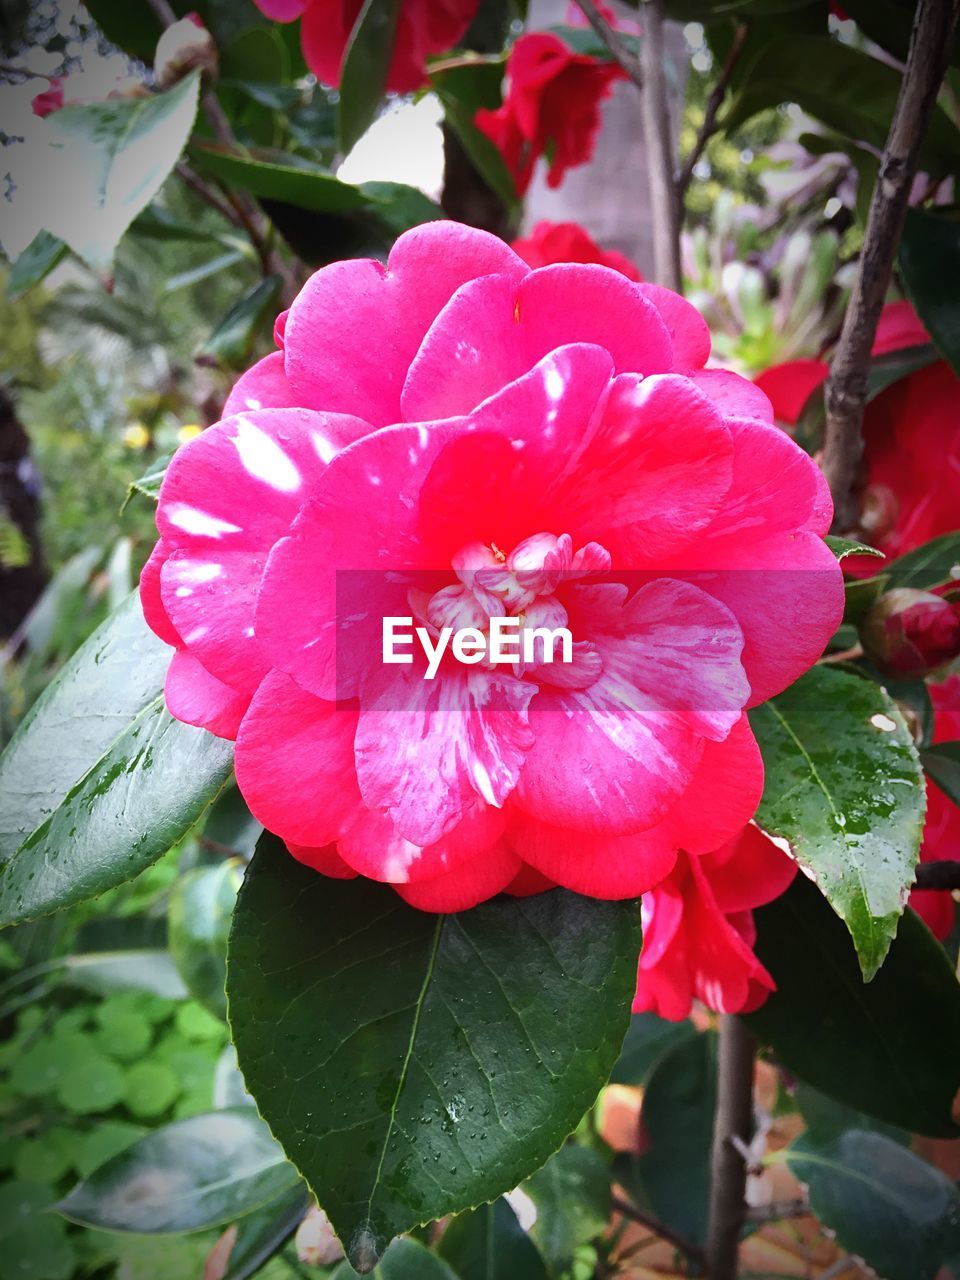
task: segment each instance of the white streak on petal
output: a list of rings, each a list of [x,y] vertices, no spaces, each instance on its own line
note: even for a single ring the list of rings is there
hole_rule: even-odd
[[[218,538],[226,533],[236,533],[241,531],[241,527],[199,510],[184,503],[170,505],[166,512],[171,523],[188,534],[205,537]]]
[[[302,482],[300,474],[293,462],[270,436],[248,419],[240,418],[233,442],[238,451],[242,465],[251,476],[282,492],[293,492],[300,488]]]

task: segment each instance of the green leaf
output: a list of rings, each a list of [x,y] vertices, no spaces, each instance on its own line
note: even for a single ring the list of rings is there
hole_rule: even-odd
[[[844,1103],[839,1102],[804,1082],[798,1082],[794,1091],[794,1099],[804,1121],[808,1133],[818,1141],[833,1141],[846,1131],[852,1129],[876,1131],[905,1146],[910,1146],[912,1136],[904,1129],[878,1120]]]
[[[65,961],[64,983],[102,995],[117,991],[142,991],[170,1000],[184,1000],[188,993],[169,953],[164,950],[143,949],[130,951],[93,952],[68,956]]]
[[[814,886],[799,875],[785,896],[754,913],[758,932],[756,951],[778,988],[746,1021],[759,1040],[770,1047],[786,1069],[824,1093],[870,1115],[914,1132],[943,1137],[960,1136],[951,1114],[960,1086],[960,987],[945,952],[916,914],[906,911],[885,963],[872,984],[863,985],[847,934]]]
[[[215,855],[232,854],[249,860],[263,831],[263,827],[251,814],[237,786],[233,784],[227,787],[209,811],[203,827],[203,842]]]
[[[69,251],[67,246],[62,240],[42,229],[21,253],[11,266],[6,285],[6,293],[11,300],[16,301],[45,278],[66,256]]]
[[[374,1273],[374,1280],[459,1280],[443,1260],[414,1239],[401,1238],[393,1241],[384,1254]],[[330,1280],[354,1280],[355,1272],[348,1262],[342,1262],[331,1275]]]
[[[262,326],[275,315],[277,301],[282,283],[280,277],[271,275],[255,284],[230,308],[197,354],[198,361],[217,365],[229,369],[239,369],[248,362],[252,354],[258,333]]]
[[[908,587],[924,590],[949,582],[960,577],[960,530],[939,536],[892,562],[885,570],[888,576],[888,589]]]
[[[199,78],[195,72],[166,92],[139,98],[130,98],[62,108],[45,120],[50,149],[45,156],[46,196],[41,212],[46,230],[62,240],[94,269],[102,271],[109,267],[117,244],[135,217],[150,203],[176,164],[192,130],[198,104]]]
[[[956,372],[960,372],[960,315],[956,306],[956,299],[960,293],[960,222],[955,216],[919,209],[909,209],[899,250],[899,265],[906,287],[919,315],[940,353],[950,364]]]
[[[129,487],[126,501],[128,502],[134,493],[139,493],[155,502],[158,500],[160,489],[173,454],[168,454],[153,460],[148,469],[143,475],[132,481]]]
[[[230,1252],[229,1266],[222,1280],[248,1280],[293,1235],[309,1206],[309,1196],[303,1184],[299,1182],[270,1203],[244,1217],[237,1225],[237,1236]]]
[[[459,1215],[446,1228],[436,1250],[453,1268],[459,1280],[543,1280],[547,1280],[547,1271],[536,1248],[520,1225],[510,1204],[502,1197],[496,1201]]]
[[[340,94],[337,122],[338,141],[342,152],[348,153],[374,120],[384,95],[392,56],[401,0],[365,0],[355,21],[342,64],[339,90]]]
[[[866,555],[876,557],[881,559],[885,558],[883,553],[874,548],[860,542],[832,535],[826,535],[824,540],[837,559],[842,562],[849,555]]]
[[[184,836],[221,789],[232,771],[233,745],[170,717],[160,697],[149,703],[47,819],[24,842],[13,858],[0,867],[0,928],[76,904],[135,877]]]
[[[822,666],[814,668],[781,695],[751,712],[751,721],[763,755],[766,779],[756,821],[765,831],[788,842],[792,854],[849,927],[867,982],[877,973],[892,940],[916,866],[925,808],[925,795],[917,750],[898,707],[883,689],[869,681]]]
[[[618,1158],[614,1167],[619,1179],[641,1203],[648,1205],[657,1217],[692,1242],[701,1244],[706,1238],[710,1180],[710,1154],[716,1095],[716,1036],[710,1031],[686,1039],[667,1052],[658,1062],[644,1091],[641,1119],[647,1143],[642,1155]]]
[[[370,1270],[389,1237],[422,1223],[494,1198],[514,1187],[553,1152],[577,1123],[609,1076],[627,1028],[640,936],[637,904],[593,901],[559,889],[526,899],[499,898],[460,915],[435,916],[408,908],[389,888],[364,880],[332,882],[296,862],[274,837],[263,837],[250,866],[236,908],[228,958],[228,996],[231,1027],[245,1079],[258,1107],[332,1220],[356,1268]]]
[[[73,785],[102,757],[116,737],[161,693],[171,650],[146,627],[137,595],[133,593],[125,604],[101,625],[61,670],[27,714],[0,758],[0,861],[9,858],[31,832],[56,809]]]
[[[808,1186],[811,1206],[818,1219],[833,1231],[843,1248],[860,1256],[888,1280],[932,1280],[946,1257],[960,1246],[960,1193],[945,1175],[896,1142],[876,1132],[849,1130],[833,1141],[820,1141],[805,1133],[784,1152],[785,1161],[794,1175]]]
[[[370,181],[359,184],[358,188],[370,200],[374,202],[376,214],[386,227],[397,236],[417,225],[442,218],[443,212],[439,205],[418,189],[401,183],[381,181]]]
[[[645,1084],[661,1057],[679,1043],[695,1036],[697,1032],[689,1020],[678,1022],[669,1021],[651,1013],[633,1014],[620,1057],[610,1077],[610,1083],[633,1085]]]
[[[778,34],[758,48],[752,61],[739,70],[741,86],[721,124],[728,133],[738,129],[757,112],[787,102],[797,103],[803,110],[843,136],[879,150],[883,149],[899,92],[902,77],[896,68],[829,36],[792,31]],[[936,105],[921,148],[920,167],[937,174],[952,172],[960,158],[960,136],[943,110]]]
[[[229,1222],[266,1204],[296,1184],[299,1177],[254,1111],[248,1109],[199,1115],[153,1130],[105,1163],[72,1190],[56,1207],[65,1217],[82,1224],[106,1230],[142,1234],[178,1233],[205,1229]]]
[[[863,619],[869,610],[877,601],[886,589],[889,580],[884,573],[869,578],[848,580],[844,585],[845,597],[843,623],[855,625]]]
[[[921,761],[926,773],[955,804],[960,805],[960,740],[931,745],[921,751]],[[955,854],[960,859],[960,849],[956,849]]]
[[[226,951],[231,917],[242,877],[240,860],[231,859],[210,868],[202,868],[189,872],[178,880],[171,897],[168,919],[170,949],[179,971],[192,995],[217,1017],[226,1018]]]
[[[537,1217],[530,1233],[548,1267],[550,1275],[559,1277],[569,1270],[578,1247],[591,1241],[603,1233],[610,1218],[610,1166],[599,1154],[577,1144],[567,1144],[550,1159],[543,1168],[526,1181],[523,1188],[536,1205]]]
[[[211,143],[196,143],[191,146],[191,157],[198,169],[234,187],[239,187],[260,198],[280,201],[305,209],[323,213],[346,212],[367,208],[371,202],[358,187],[341,181],[328,171],[285,154],[282,158],[230,151]]]
[[[434,73],[431,82],[444,107],[445,121],[456,134],[473,164],[491,189],[509,210],[516,206],[518,198],[513,177],[494,143],[476,127],[474,117],[479,108],[495,109],[500,104],[504,65],[503,58],[478,59],[466,65]]]

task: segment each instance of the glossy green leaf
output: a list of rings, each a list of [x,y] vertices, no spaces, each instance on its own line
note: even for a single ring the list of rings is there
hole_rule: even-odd
[[[337,129],[340,148],[345,153],[349,152],[374,120],[384,95],[392,57],[401,0],[364,0],[353,27],[341,68]]]
[[[444,214],[440,206],[418,189],[401,183],[382,181],[370,181],[359,184],[358,188],[373,204],[376,215],[396,237],[417,225],[442,218]]]
[[[66,958],[62,982],[102,995],[117,991],[142,991],[170,1000],[181,1000],[187,998],[188,992],[169,953],[165,950],[144,949],[129,951],[125,950],[77,954]]]
[[[884,572],[888,575],[888,589],[908,587],[924,590],[946,583],[960,576],[960,530],[939,536],[885,566]]]
[[[253,818],[237,786],[233,784],[227,787],[211,808],[204,823],[202,838],[205,848],[215,855],[234,855],[249,860],[263,831],[262,825]]]
[[[954,215],[920,209],[908,209],[899,251],[899,266],[908,292],[919,315],[940,353],[951,365],[956,372],[960,372],[960,316],[956,303],[960,290],[960,220]]]
[[[548,1274],[543,1261],[531,1239],[521,1227],[510,1204],[502,1197],[496,1201],[459,1215],[446,1228],[436,1250],[451,1266],[460,1280],[547,1280]]]
[[[596,1152],[575,1144],[566,1144],[536,1173],[523,1184],[523,1188],[533,1201],[537,1210],[537,1218],[531,1229],[531,1236],[535,1242],[551,1276],[560,1277],[570,1269],[577,1248],[602,1235],[610,1219],[610,1165]]]
[[[389,1238],[415,1225],[498,1197],[539,1166],[573,1129],[610,1074],[626,1030],[640,938],[637,903],[593,901],[559,889],[526,899],[499,898],[459,915],[435,916],[408,908],[389,888],[364,880],[332,882],[294,861],[273,837],[263,837],[247,873],[234,916],[228,962],[229,1015],[241,1067],[258,1107],[324,1207],[358,1269],[370,1269]]]
[[[821,1092],[805,1082],[798,1081],[793,1091],[793,1097],[806,1126],[807,1132],[819,1142],[835,1140],[846,1131],[852,1129],[876,1131],[905,1146],[910,1146],[911,1136],[906,1130],[870,1116]]]
[[[848,1130],[833,1141],[818,1140],[806,1133],[783,1153],[790,1170],[809,1188],[810,1204],[819,1221],[832,1230],[841,1246],[861,1257],[887,1280],[932,1280],[947,1256],[960,1247],[960,1194],[949,1178],[896,1142],[876,1132]]]
[[[76,1222],[107,1230],[148,1234],[177,1233],[204,1229],[232,1221],[266,1204],[298,1183],[298,1176],[258,1116],[249,1109],[201,1114],[154,1130],[106,1162],[75,1187],[57,1207],[62,1214]]]
[[[254,153],[247,154],[228,150],[213,144],[199,142],[191,147],[191,158],[198,169],[228,184],[248,191],[257,197],[285,202],[304,209],[327,213],[342,213],[366,208],[371,202],[358,187],[341,181],[327,170],[301,161],[294,163],[296,157],[286,156],[282,160],[272,155],[261,157]]]
[[[62,240],[94,269],[107,270],[117,244],[136,216],[149,204],[173,169],[191,133],[198,103],[199,77],[195,72],[164,93],[66,107],[50,115],[45,122],[49,145],[43,159],[44,202],[40,210],[47,231]]]
[[[841,563],[847,556],[856,555],[866,555],[882,559],[884,558],[883,553],[874,548],[860,542],[828,534],[823,540]]]
[[[213,1014],[224,1019],[226,1015],[226,951],[231,918],[242,876],[240,860],[231,859],[213,867],[196,869],[181,877],[175,886],[171,898],[168,916],[170,950],[179,971],[191,994]]]
[[[78,649],[26,715],[0,758],[0,861],[9,858],[29,834],[53,812],[76,782],[102,757],[116,737],[161,693],[171,651],[145,625],[138,598],[135,594]]]
[[[250,361],[259,331],[275,317],[281,285],[280,277],[271,275],[251,286],[226,313],[198,353],[197,358],[200,362],[216,364],[227,369],[240,369]]]
[[[741,86],[722,122],[727,132],[737,129],[759,111],[787,102],[796,102],[803,110],[845,137],[880,150],[884,146],[900,87],[901,77],[898,69],[828,35],[791,32],[777,35],[757,49],[753,60],[741,69]],[[951,172],[960,158],[960,135],[941,108],[935,107],[921,150],[921,167],[936,173]]]
[[[488,185],[508,208],[515,206],[518,198],[513,178],[496,146],[475,124],[475,113],[480,108],[496,109],[500,103],[504,64],[502,58],[492,59],[479,59],[466,65],[434,73],[431,81],[444,107],[445,122],[455,132],[472,163]]]
[[[460,1280],[441,1257],[426,1248],[416,1240],[408,1238],[400,1238],[393,1241],[373,1271],[373,1280]],[[348,1262],[343,1262],[332,1272],[330,1280],[354,1280],[356,1273]]]
[[[168,454],[154,460],[143,475],[131,482],[128,492],[127,501],[132,497],[134,493],[139,493],[155,502],[158,500],[159,492],[169,464],[174,454]]]
[[[706,1238],[710,1180],[710,1153],[716,1095],[716,1036],[710,1031],[685,1039],[660,1058],[644,1091],[641,1116],[647,1146],[640,1156],[619,1157],[614,1166],[619,1180],[660,1219],[693,1243],[702,1243]]]
[[[270,1203],[244,1217],[237,1225],[237,1235],[230,1253],[229,1262],[223,1280],[246,1280],[257,1273],[265,1262],[293,1235],[309,1206],[309,1195],[302,1183],[297,1183]]]
[[[221,789],[232,771],[232,744],[171,718],[160,697],[148,704],[111,745],[104,755],[67,795],[56,810],[27,838],[13,857],[0,867],[0,928],[68,907],[133,878],[182,838]]]
[[[926,773],[955,804],[960,805],[960,742],[953,741],[935,744],[921,751],[921,760]],[[960,859],[960,848],[954,852]]]
[[[906,911],[886,961],[872,983],[863,985],[847,932],[813,885],[799,875],[785,896],[754,913],[758,932],[756,951],[778,988],[746,1021],[762,1044],[768,1045],[787,1070],[832,1097],[873,1116],[912,1131],[943,1137],[960,1137],[960,1129],[951,1117],[960,1086],[960,986],[944,951],[914,912]]]
[[[675,1022],[664,1019],[652,1013],[633,1014],[620,1057],[611,1075],[610,1083],[633,1085],[645,1084],[660,1058],[679,1043],[695,1036],[697,1032],[690,1020]]]
[[[898,706],[881,687],[855,676],[820,666],[813,669],[782,694],[750,713],[765,764],[765,787],[755,821],[769,833],[789,843],[791,852],[850,929],[866,981],[876,973],[896,932],[908,887],[913,881],[926,807],[919,757]]]
[[[62,240],[42,229],[21,253],[11,266],[6,285],[7,296],[15,301],[42,281],[65,258],[69,251],[67,246]]]

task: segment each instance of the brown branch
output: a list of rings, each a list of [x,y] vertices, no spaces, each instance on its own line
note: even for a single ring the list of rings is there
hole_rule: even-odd
[[[664,63],[664,0],[645,0],[642,9],[643,39],[641,43],[641,108],[647,156],[648,179],[653,226],[654,278],[656,282],[678,292],[682,291],[680,248],[679,203],[674,182],[674,165],[670,134],[670,117]]]
[[[611,1207],[622,1216],[645,1227],[659,1237],[672,1245],[689,1259],[702,1267],[704,1260],[704,1255],[701,1248],[651,1214],[624,1198],[614,1195],[611,1200]]]
[[[640,63],[611,24],[604,18],[593,0],[577,0],[578,6],[604,45],[627,76],[637,87],[642,89],[642,72]]]
[[[741,22],[737,27],[731,46],[706,104],[704,117],[691,150],[675,177],[676,198],[681,206],[690,183],[694,170],[717,126],[716,122],[734,70],[743,50],[747,33],[747,25]]]
[[[207,183],[194,172],[186,162],[181,161],[176,164],[176,173],[187,187],[225,219],[236,227],[241,228],[243,224],[233,208]]]
[[[918,865],[915,878],[914,888],[924,890],[960,890],[960,860],[939,860]]]
[[[711,1154],[711,1183],[706,1252],[708,1280],[735,1280],[738,1268],[738,1249],[746,1212],[745,1194],[747,1163],[742,1152],[752,1135],[755,1042],[746,1025],[733,1015],[725,1014],[719,1020],[717,1095]]]
[[[918,0],[904,74],[871,200],[859,268],[826,387],[826,422],[823,467],[835,502],[835,529],[848,530],[857,525],[857,487],[863,447],[862,422],[866,398],[868,368],[878,320],[892,276],[894,260],[905,220],[910,190],[917,168],[919,151],[948,61],[959,0]]]

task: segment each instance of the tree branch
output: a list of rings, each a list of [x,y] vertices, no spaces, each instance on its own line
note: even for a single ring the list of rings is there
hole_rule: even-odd
[[[706,1252],[707,1274],[710,1280],[736,1280],[740,1237],[746,1213],[745,1193],[747,1166],[741,1151],[750,1140],[753,1126],[754,1039],[742,1021],[733,1015],[724,1014],[719,1021],[717,1096],[711,1155],[711,1183]]]
[[[642,72],[640,63],[611,24],[604,18],[593,0],[577,0],[578,6],[596,33],[611,55],[628,77],[637,87],[642,89]]]
[[[611,1207],[622,1216],[647,1228],[656,1235],[670,1243],[680,1252],[700,1266],[704,1264],[704,1255],[699,1246],[690,1241],[653,1215],[621,1197],[614,1195],[611,1200]]]
[[[807,1200],[799,1199],[772,1203],[765,1205],[751,1207],[746,1211],[745,1220],[751,1223],[768,1223],[790,1218],[810,1216],[813,1212]]]
[[[235,227],[242,228],[243,224],[233,208],[207,183],[194,172],[186,162],[181,161],[176,164],[176,173],[187,187],[225,219]]]
[[[960,890],[960,860],[939,860],[918,865],[913,888],[925,890]]]
[[[740,23],[737,27],[731,46],[706,104],[704,118],[696,137],[693,147],[676,175],[675,184],[678,203],[681,207],[695,167],[702,155],[708,142],[716,131],[716,122],[734,70],[742,52],[748,30],[745,23]]]
[[[836,530],[851,530],[857,523],[858,506],[856,492],[863,446],[862,421],[866,399],[868,367],[878,321],[891,278],[921,144],[948,61],[957,14],[957,0],[918,0],[904,74],[871,201],[859,267],[826,388],[826,423],[823,468],[834,499]]]
[[[664,65],[664,0],[644,0],[642,11],[643,38],[641,44],[641,106],[647,156],[648,177],[653,225],[654,275],[656,282],[678,292],[682,291],[680,248],[679,202],[674,181],[674,165],[670,134],[669,106]]]

